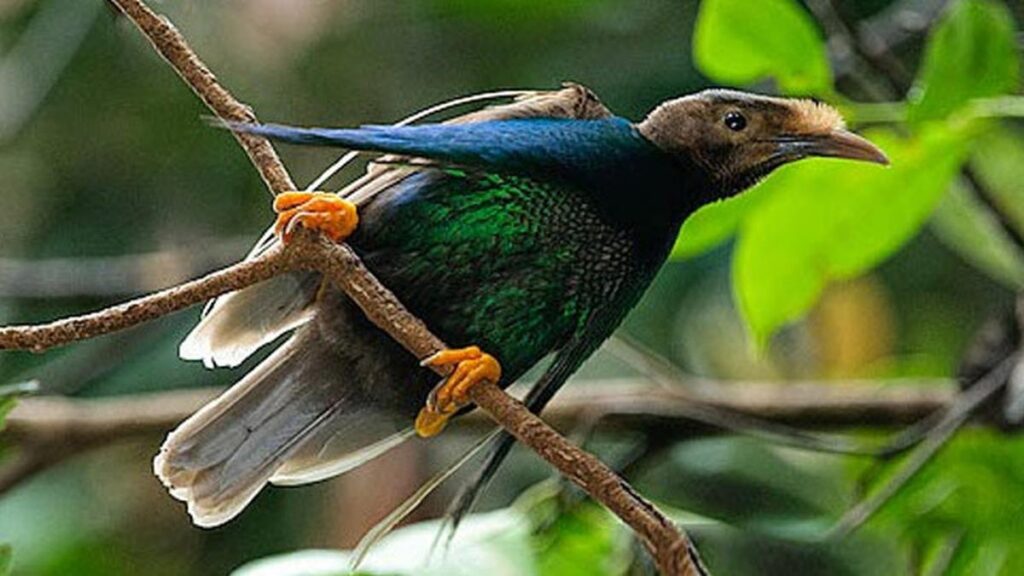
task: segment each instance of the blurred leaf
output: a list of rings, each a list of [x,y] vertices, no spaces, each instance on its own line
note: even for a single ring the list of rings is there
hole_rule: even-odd
[[[761,0],[754,6],[747,0],[703,0],[695,27],[693,47],[695,61],[701,72],[716,82],[734,85],[748,85],[770,77],[775,79],[784,93],[828,95],[832,94],[832,80],[823,37],[810,15],[794,0]]]
[[[596,573],[611,575],[624,573],[628,563],[615,566],[616,541],[623,527],[604,508],[592,503],[585,503],[563,513],[552,523],[535,537],[538,554],[538,574],[542,576],[589,576]]]
[[[756,441],[744,438],[714,438],[693,441],[673,447],[658,465],[644,475],[640,487],[642,492],[657,501],[745,529],[776,536],[812,539],[831,523],[828,518],[839,513],[838,488],[828,477],[810,473],[781,457],[780,453]]]
[[[6,544],[4,545],[0,545],[0,576],[8,576],[11,572],[12,569],[13,553],[11,546]]]
[[[491,576],[529,576],[537,573],[530,537],[532,528],[526,515],[512,507],[490,513],[473,515],[466,519],[452,542],[447,554],[440,549],[431,555],[436,535],[442,526],[440,521],[423,522],[402,528],[390,534],[371,550],[358,573],[362,574],[406,576],[473,576],[486,573]],[[340,551],[307,550],[263,559],[247,564],[234,572],[232,576],[334,576],[348,573],[350,553]]]
[[[960,183],[954,183],[935,212],[931,222],[933,229],[942,241],[956,251],[968,262],[995,279],[1005,283],[1011,288],[1020,289],[1024,286],[1024,256],[1008,236],[990,210],[982,204]]]
[[[718,524],[692,527],[688,530],[696,541],[711,573],[732,576],[784,576],[807,575],[850,576],[891,576],[895,574],[906,574],[906,560],[898,548],[896,541],[862,533],[837,541],[800,542],[790,541]]]
[[[967,153],[973,124],[956,127],[934,126],[912,139],[898,139],[890,133],[876,132],[872,137],[892,158],[892,167],[887,169],[851,162],[813,161],[787,166],[761,184],[767,198],[743,221],[733,261],[733,285],[738,306],[756,342],[762,346],[777,328],[806,314],[828,282],[852,278],[884,260],[917,232],[949,185]]]
[[[23,395],[35,393],[40,389],[37,380],[9,385],[0,386],[0,431],[4,430],[4,422],[5,418],[15,406],[18,397]]]
[[[762,195],[754,190],[717,202],[703,206],[685,220],[671,253],[671,259],[686,259],[696,257],[716,247],[734,235],[742,220],[756,205]]]
[[[971,159],[971,165],[992,196],[990,200],[1020,235],[1024,235],[1024,181],[1024,140],[1019,133],[1007,128],[985,131],[979,140]]]
[[[993,96],[1011,92],[1018,86],[1020,64],[1016,46],[1012,15],[1004,4],[991,0],[963,0],[956,3],[931,34],[919,76],[911,93],[909,116],[912,122],[946,117],[973,98]]]
[[[15,397],[0,397],[0,431],[2,431],[4,426],[4,420],[7,415],[13,408],[16,402]]]
[[[4,429],[5,418],[14,407],[16,403],[16,398],[12,396],[0,396],[0,432]]]
[[[1024,574],[1024,548],[1019,544],[1024,538],[1024,525],[1019,521],[1024,512],[1024,437],[1007,435],[979,428],[971,428],[961,432],[901,491],[881,510],[870,526],[886,526],[895,528],[907,538],[920,545],[953,535],[963,536],[948,574]]]

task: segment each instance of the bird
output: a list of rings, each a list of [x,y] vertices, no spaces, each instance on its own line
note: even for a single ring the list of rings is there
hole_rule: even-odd
[[[236,517],[267,484],[292,485],[318,481],[346,472],[412,437],[438,435],[450,419],[468,411],[467,391],[484,380],[506,387],[547,358],[552,360],[524,399],[530,410],[538,411],[611,334],[640,299],[667,258],[685,219],[700,207],[740,194],[781,166],[813,156],[889,164],[883,150],[847,129],[837,109],[812,99],[774,97],[715,88],[667,100],[637,123],[614,114],[588,89],[572,83],[559,90],[528,93],[510,103],[488,107],[445,122],[397,126],[371,125],[355,128],[301,128],[277,124],[231,123],[227,129],[296,145],[332,147],[377,154],[365,174],[341,192],[291,191],[275,197],[275,241],[287,243],[300,226],[347,244],[410,311],[452,348],[426,358],[416,358],[372,324],[346,295],[313,272],[292,273],[219,299],[180,346],[181,357],[234,367],[259,348],[287,334],[287,340],[237,382],[170,433],[154,460],[154,470],[174,497],[184,501],[195,525],[212,528]],[[486,482],[512,444],[506,435],[495,444],[478,481]],[[431,366],[454,370],[439,386]]]

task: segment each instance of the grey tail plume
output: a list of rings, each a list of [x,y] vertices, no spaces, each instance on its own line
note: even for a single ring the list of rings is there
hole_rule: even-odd
[[[168,436],[154,462],[154,470],[174,497],[186,502],[195,525],[206,527],[221,525],[239,514],[267,483],[279,480],[283,485],[312,482],[347,471],[386,451],[409,437],[408,420],[367,398],[357,383],[345,383],[346,362],[323,342],[314,327],[301,328],[292,338],[226,392],[189,418]]]

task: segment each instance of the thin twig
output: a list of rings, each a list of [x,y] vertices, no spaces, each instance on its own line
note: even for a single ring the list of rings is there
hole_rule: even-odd
[[[372,276],[348,246],[332,244],[320,237],[304,233],[286,247],[273,249],[264,255],[209,275],[202,279],[87,316],[63,320],[41,326],[26,326],[0,329],[0,348],[30,349],[38,351],[132,326],[170,313],[195,303],[300,267],[316,269],[345,292],[363,309],[367,317],[420,359],[445,346],[386,289]],[[569,443],[494,384],[486,383],[474,388],[471,397],[504,427],[580,485],[633,528],[649,548],[663,574],[699,575],[705,572],[687,536],[594,457]],[[253,111],[229,95],[169,21],[155,14],[139,0],[112,0],[137,27],[191,88],[221,119],[239,122],[255,122]],[[271,146],[264,139],[237,133],[236,137],[272,191],[280,193],[296,187]]]

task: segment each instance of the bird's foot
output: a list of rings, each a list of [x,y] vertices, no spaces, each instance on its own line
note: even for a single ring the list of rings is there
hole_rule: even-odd
[[[501,379],[501,366],[493,356],[482,351],[476,345],[465,348],[443,350],[423,360],[421,365],[434,367],[449,366],[454,368],[445,380],[431,391],[426,403],[417,417],[415,427],[418,435],[425,438],[437,435],[444,429],[450,417],[469,402],[469,390],[485,380],[496,384]]]
[[[358,215],[356,205],[332,193],[295,191],[283,193],[274,198],[273,209],[278,215],[275,225],[275,233],[287,244],[298,225],[321,232],[335,242],[342,241],[354,232],[358,224]]]

